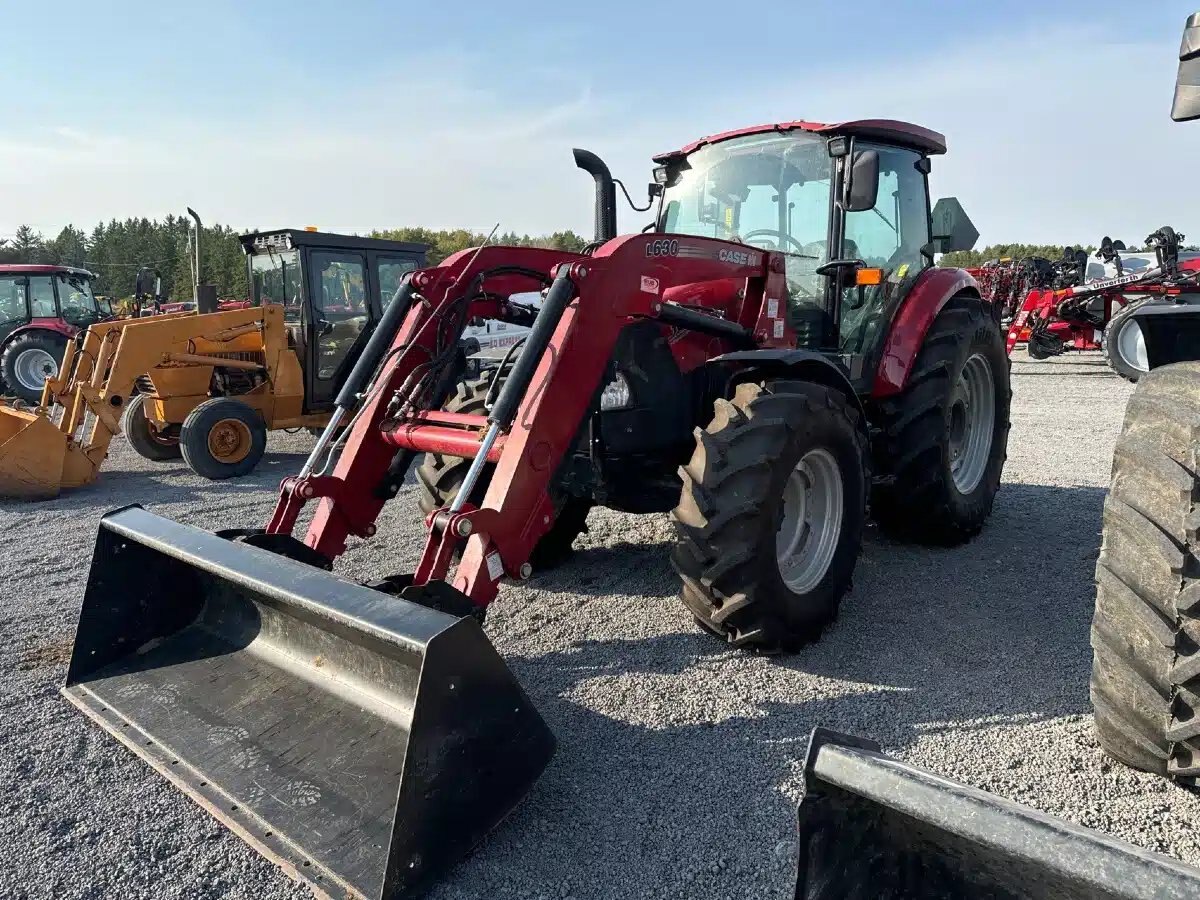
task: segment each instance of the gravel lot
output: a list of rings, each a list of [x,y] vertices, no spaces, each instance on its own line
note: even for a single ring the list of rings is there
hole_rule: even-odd
[[[819,644],[793,657],[768,659],[731,652],[696,628],[679,603],[667,558],[668,519],[595,512],[575,560],[561,569],[506,588],[488,615],[487,632],[559,737],[559,753],[525,804],[432,894],[438,898],[790,898],[794,863],[794,808],[806,735],[817,724],[874,737],[901,759],[1200,865],[1200,798],[1106,761],[1093,739],[1087,691],[1093,569],[1112,449],[1130,389],[1092,356],[1014,364],[1013,428],[1004,485],[989,527],[968,547],[935,551],[896,545],[872,532],[840,619]],[[46,504],[0,503],[0,528],[7,537],[0,572],[0,897],[125,898],[303,897],[308,895],[75,711],[58,696],[96,528],[103,511],[133,502],[200,527],[263,524],[280,477],[297,469],[313,438],[278,434],[256,476],[233,483],[205,483],[180,464],[146,464],[119,440],[98,483]],[[356,547],[339,562],[339,571],[360,576],[410,570],[422,546],[414,499],[410,492],[391,505],[373,542]]]

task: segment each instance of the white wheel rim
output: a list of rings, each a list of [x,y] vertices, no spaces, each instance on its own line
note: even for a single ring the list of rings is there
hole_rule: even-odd
[[[956,385],[951,410],[949,449],[952,478],[956,488],[963,494],[969,494],[979,485],[988,466],[995,424],[995,388],[990,363],[981,354],[974,354],[967,360]]]
[[[1149,372],[1149,367],[1144,334],[1136,321],[1130,318],[1125,323],[1118,332],[1116,341],[1118,354],[1127,366],[1141,372]]]
[[[823,449],[814,449],[804,455],[790,474],[784,488],[782,521],[776,536],[777,563],[781,577],[788,589],[797,594],[807,593],[815,589],[827,572],[836,550],[842,526],[843,508],[843,485],[840,467],[831,453]]]
[[[14,377],[22,388],[32,391],[39,391],[43,388],[45,380],[58,374],[58,365],[53,356],[45,351],[37,348],[31,348],[20,353],[14,363]]]

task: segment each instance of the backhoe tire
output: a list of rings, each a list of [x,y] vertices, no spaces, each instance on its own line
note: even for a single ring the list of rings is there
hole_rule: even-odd
[[[1134,312],[1143,304],[1144,300],[1130,302],[1114,314],[1104,329],[1102,341],[1102,352],[1106,362],[1114,372],[1127,380],[1135,383],[1147,373],[1147,368],[1134,359],[1130,359],[1129,337],[1136,336],[1137,332],[1130,332],[1129,329],[1140,329],[1133,317]]]
[[[41,400],[43,384],[46,377],[56,375],[66,349],[67,340],[56,333],[36,329],[17,336],[8,343],[0,357],[0,376],[10,392],[28,404],[37,405]]]
[[[592,504],[582,498],[566,497],[562,501],[550,530],[541,537],[529,558],[535,572],[553,568],[563,563],[573,552],[573,543],[578,536],[587,531],[586,520]],[[417,468],[418,505],[424,515],[449,505],[454,499],[471,463],[471,459],[428,453]],[[485,400],[491,380],[491,372],[480,378],[459,382],[454,393],[443,407],[446,411],[475,415],[486,415]],[[483,502],[495,465],[486,464],[469,499],[475,506]]]
[[[187,416],[181,428],[180,443],[184,460],[199,475],[214,480],[219,480],[243,476],[253,471],[264,454],[267,440],[267,430],[260,413],[241,401],[226,396],[204,401]]]
[[[872,514],[881,527],[894,537],[927,544],[952,545],[966,541],[979,532],[991,512],[1005,462],[1010,420],[1011,393],[1008,361],[1000,328],[982,300],[970,294],[953,297],[932,321],[903,392],[875,403],[874,424],[879,428],[874,447],[876,472],[883,476],[872,492]]]
[[[1091,635],[1094,658],[1090,689],[1098,741],[1108,755],[1131,767],[1195,784],[1200,771],[1200,464],[1200,362],[1187,362],[1155,369],[1142,378],[1128,404],[1123,431],[1116,445],[1109,493],[1104,505],[1102,547],[1096,570],[1097,596]]]
[[[131,447],[143,458],[153,461],[167,461],[180,458],[182,452],[178,436],[158,435],[145,413],[146,394],[136,393],[130,399],[121,417],[121,430]]]
[[[731,400],[717,400],[712,421],[696,433],[696,446],[690,461],[679,471],[683,482],[680,502],[671,515],[678,535],[671,560],[682,581],[681,600],[701,625],[736,647],[770,653],[794,650],[815,640],[836,616],[842,597],[849,588],[861,546],[868,482],[866,425],[855,401],[833,388],[805,381],[768,380],[738,385]]]

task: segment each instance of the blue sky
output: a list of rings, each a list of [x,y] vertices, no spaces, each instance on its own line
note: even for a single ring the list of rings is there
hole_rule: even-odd
[[[343,231],[412,224],[540,231],[590,227],[590,185],[570,163],[571,146],[593,148],[641,195],[650,155],[704,134],[761,121],[887,116],[914,120],[947,134],[950,153],[934,165],[934,193],[959,195],[986,240],[1095,241],[1105,232],[1134,241],[1165,222],[1192,232],[1200,126],[1176,125],[1167,118],[1179,33],[1190,8],[1170,3],[1002,3],[693,4],[434,3],[331,2],[162,4],[59,1],[50,6],[5,4],[6,51],[0,77],[6,110],[0,133],[0,237],[26,221],[51,234],[68,221],[88,227],[100,218],[163,214],[192,204],[207,218],[241,228],[312,224]],[[625,213],[623,226],[640,226],[643,217]]]

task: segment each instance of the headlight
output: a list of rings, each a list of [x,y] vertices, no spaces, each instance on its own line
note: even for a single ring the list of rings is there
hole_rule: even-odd
[[[618,372],[613,381],[606,385],[602,392],[600,403],[600,411],[607,411],[621,409],[631,406],[633,401],[632,392],[628,383],[622,373]]]

